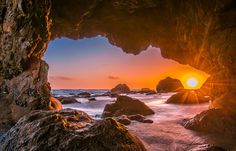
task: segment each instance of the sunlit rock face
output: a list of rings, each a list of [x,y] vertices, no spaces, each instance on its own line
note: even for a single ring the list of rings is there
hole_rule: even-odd
[[[107,37],[112,44],[122,48],[125,52],[130,53],[137,54],[144,50],[150,45],[161,48],[161,52],[163,57],[175,60],[183,64],[187,64],[204,71],[210,74],[213,82],[211,89],[213,95],[217,97],[225,93],[232,93],[229,91],[235,91],[236,63],[236,12],[234,0],[215,0],[211,1],[201,0],[196,1],[174,0],[165,1],[159,0],[98,0],[83,1],[85,0],[67,0],[66,2],[62,0],[36,0],[32,1],[22,0],[0,0],[0,86],[10,90],[14,89],[14,85],[20,85],[25,82],[21,75],[27,72],[33,58],[41,59],[46,49],[47,43],[54,38],[64,36],[75,39],[80,39],[84,37],[93,37],[97,35],[102,35]],[[50,89],[45,89],[48,96],[43,99],[40,98],[41,92],[35,94],[38,99],[39,104],[45,104],[41,107],[47,110],[50,105]],[[21,91],[17,91],[12,95],[7,95],[8,103],[5,110],[11,110],[10,105],[23,95]],[[28,89],[35,81],[39,88],[47,84],[45,79],[43,83],[36,80],[28,80],[30,84],[26,85],[24,89]],[[30,100],[30,95],[26,94],[22,100]],[[35,107],[28,109],[21,108],[26,114]],[[1,101],[7,98],[1,95]],[[33,75],[28,76],[33,78]],[[1,90],[1,93],[5,91]]]
[[[79,111],[68,109],[67,110],[53,111],[34,111],[20,119],[17,124],[8,131],[0,140],[0,151],[7,150],[55,150],[78,151],[76,150],[90,151],[94,150],[99,151],[109,150],[116,151],[145,151],[144,146],[138,138],[130,133],[128,131],[125,126],[124,126],[112,119],[107,119],[99,121],[96,121],[90,118],[86,113]]]
[[[48,67],[47,63],[41,60],[41,58],[46,48],[47,43],[50,39],[49,27],[50,23],[49,15],[50,11],[50,1],[44,0],[29,1],[23,0],[9,1],[1,0],[0,3],[0,72],[0,107],[2,111],[0,115],[0,125],[6,125],[17,122],[19,118],[33,110],[40,109],[52,109],[55,107],[50,100],[50,86],[47,79]]]

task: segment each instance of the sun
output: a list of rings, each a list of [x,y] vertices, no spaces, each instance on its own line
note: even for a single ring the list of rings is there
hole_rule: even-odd
[[[188,78],[186,81],[186,85],[191,89],[196,89],[198,87],[199,81],[196,79],[198,78],[192,77]]]

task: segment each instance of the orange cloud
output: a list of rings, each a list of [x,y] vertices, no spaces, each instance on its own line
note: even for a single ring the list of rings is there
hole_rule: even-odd
[[[117,76],[108,76],[108,79],[112,80],[116,80],[121,79]]]
[[[73,80],[75,79],[65,76],[50,76],[50,79],[53,80],[61,80],[68,81]]]

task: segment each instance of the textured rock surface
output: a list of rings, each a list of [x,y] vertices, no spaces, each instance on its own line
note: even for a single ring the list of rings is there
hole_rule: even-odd
[[[118,123],[112,119],[107,119],[99,121],[96,121],[92,119],[84,112],[67,109],[68,110],[54,111],[34,111],[27,115],[21,118],[15,126],[9,131],[4,135],[0,141],[0,150],[15,150],[19,151],[26,150],[67,150],[74,151],[79,150],[90,151],[94,150],[101,151],[108,150],[121,151],[144,151],[146,150],[140,140],[135,136],[128,132],[126,128]]]
[[[31,60],[31,63],[27,70],[16,77],[15,77],[10,80],[5,80],[1,83],[0,92],[1,101],[0,102],[0,109],[3,111],[0,115],[0,124],[5,125],[9,123],[16,123],[19,118],[28,113],[32,110],[43,109],[61,109],[60,103],[56,100],[51,101],[50,90],[50,86],[47,80],[48,65],[45,62],[35,58]]]
[[[156,91],[160,93],[176,92],[181,90],[184,89],[184,88],[180,80],[171,78],[169,77],[166,78],[160,81],[159,82],[156,87]]]
[[[41,109],[53,109],[53,103],[50,99],[50,86],[47,79],[48,66],[41,58],[45,52],[47,43],[50,39],[49,27],[50,23],[49,15],[50,11],[50,1],[44,0],[37,0],[33,1],[19,0],[14,1],[12,0],[7,1],[1,0],[0,3],[0,76],[0,107],[2,111],[0,115],[0,124],[15,123],[18,119],[32,110]]]
[[[124,96],[119,96],[116,101],[115,103],[109,104],[106,105],[103,112],[103,117],[110,117],[124,115],[132,115],[136,114],[147,115],[155,114],[153,113],[155,112],[146,105],[142,102],[136,99],[130,98],[132,97]]]
[[[205,103],[210,101],[210,97],[205,96],[198,92],[199,91],[189,90],[181,90],[181,91],[171,96],[166,102],[166,103],[183,104],[194,104]]]
[[[130,92],[130,88],[125,84],[119,84],[117,85],[109,91],[112,93],[115,94],[128,93]]]
[[[221,136],[225,138],[231,138],[228,140],[236,139],[236,115],[227,113],[223,110],[219,109],[209,109],[211,110],[204,111],[191,119],[188,120],[184,122],[184,125],[186,128],[202,132],[209,133]]]

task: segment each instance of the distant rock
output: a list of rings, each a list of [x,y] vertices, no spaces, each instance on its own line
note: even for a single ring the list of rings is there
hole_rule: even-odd
[[[92,97],[87,100],[91,101],[96,101],[96,98]]]
[[[160,81],[159,82],[156,87],[156,91],[159,93],[165,93],[172,92],[176,92],[181,90],[184,89],[184,88],[180,80],[171,78],[169,77],[166,78]]]
[[[130,88],[125,84],[118,84],[118,85],[111,89],[110,92],[113,93],[119,94],[124,93],[129,93],[130,92]]]
[[[90,151],[103,151],[107,150],[122,151],[146,151],[145,147],[139,139],[128,131],[127,128],[110,118],[104,119],[105,120],[96,121],[83,112],[70,109],[55,111],[43,111],[41,110],[33,111],[20,119],[15,126],[11,128],[8,132],[4,134],[0,141],[0,151],[7,151],[20,150],[18,151],[27,150],[35,150],[39,151],[54,150],[62,150],[75,151],[79,150]]]
[[[82,92],[78,94],[77,93],[76,97],[84,98],[88,98],[92,95],[88,92]]]
[[[205,103],[210,101],[210,97],[201,95],[202,94],[197,91],[191,90],[181,90],[181,91],[173,95],[168,99],[166,103],[181,104],[196,104]]]
[[[116,101],[115,103],[109,104],[106,105],[103,112],[103,117],[116,117],[124,114],[125,115],[134,115],[134,114],[149,115],[154,114],[154,111],[151,109],[144,103],[137,99],[134,99],[130,97],[126,96],[119,96]]]
[[[139,93],[149,95],[157,94],[155,93],[157,92],[148,88],[143,88],[139,91],[137,92]]]
[[[204,111],[192,118],[188,120],[185,120],[183,125],[184,125],[185,128],[202,132],[214,134],[224,137],[227,137],[236,139],[236,115],[234,114],[229,114],[224,111],[225,110],[219,109],[210,109],[205,111]]]
[[[61,96],[60,97],[56,97],[62,104],[66,104],[77,103],[81,103],[77,101],[74,97],[69,97]]]
[[[120,95],[116,93],[111,93],[109,96],[112,98],[118,98]]]

